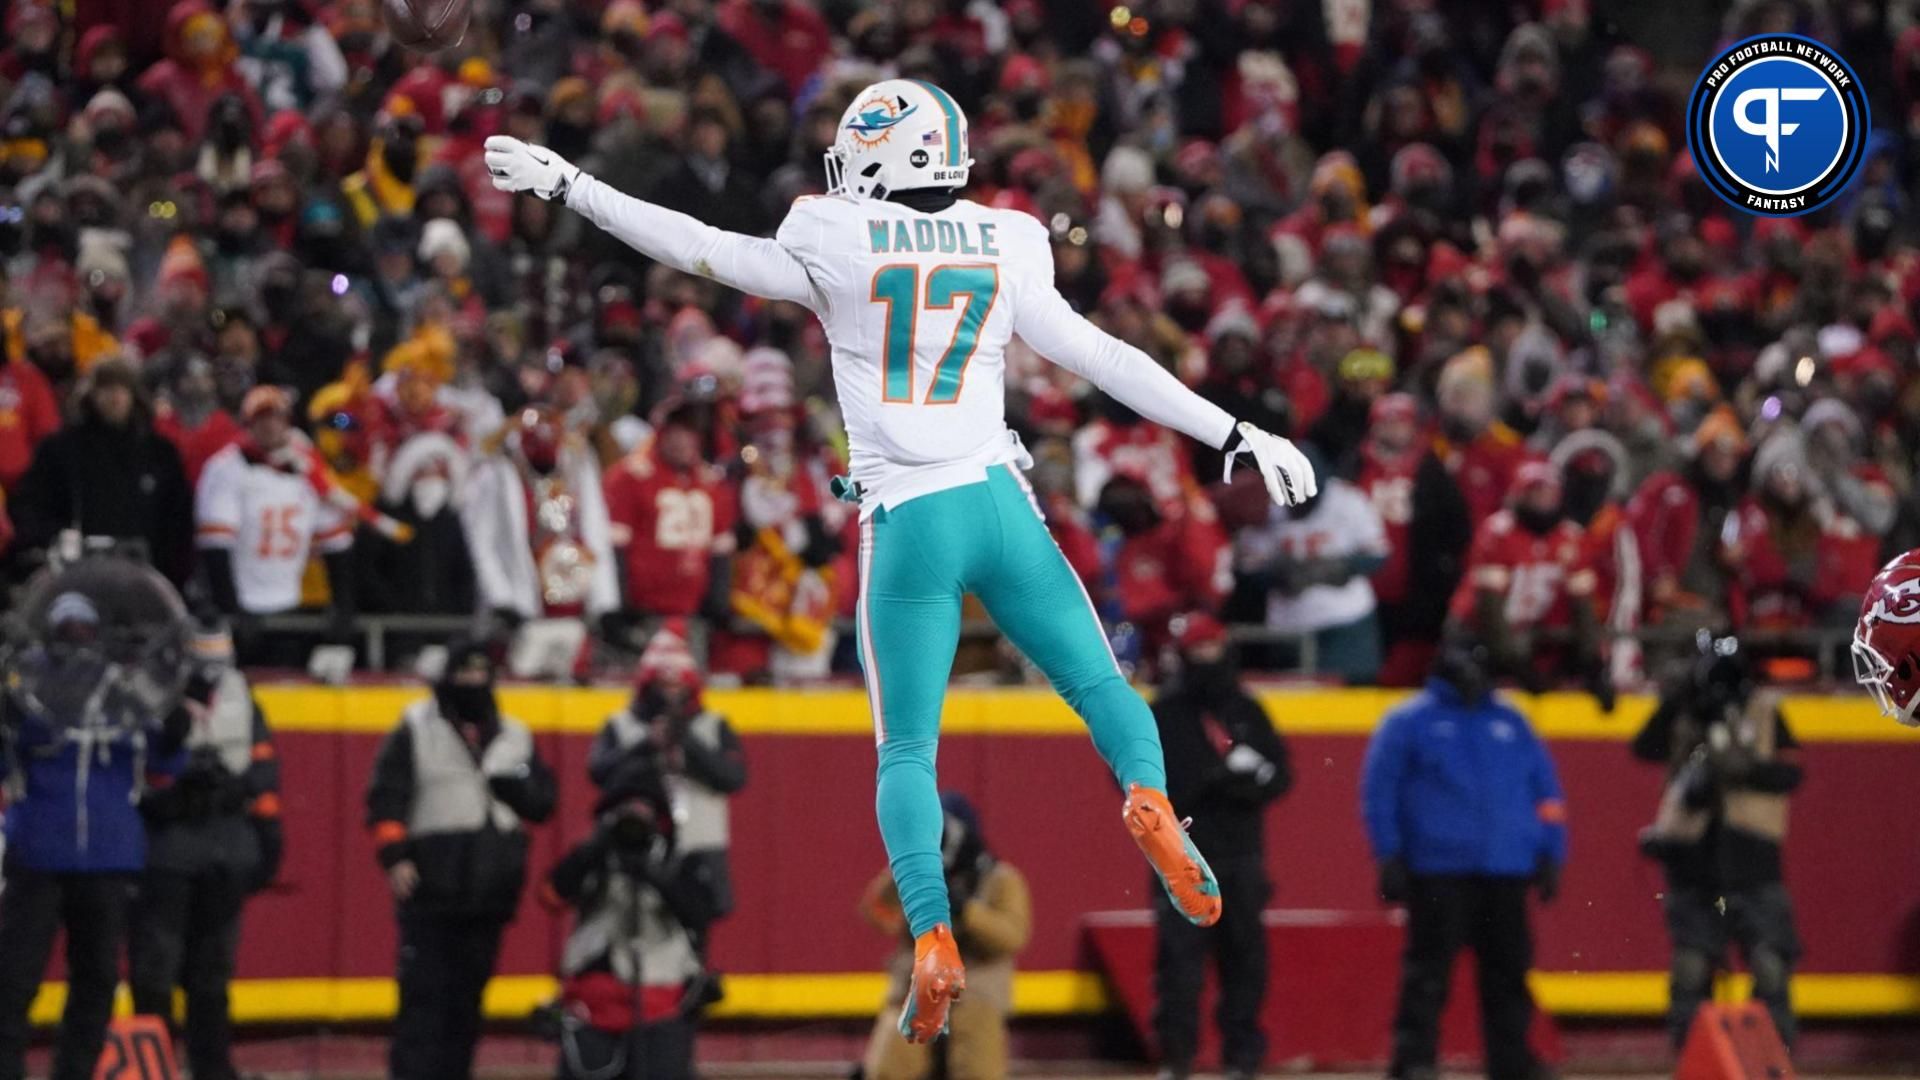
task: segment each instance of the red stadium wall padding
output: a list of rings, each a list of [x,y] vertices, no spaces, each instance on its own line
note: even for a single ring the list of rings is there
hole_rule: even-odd
[[[782,696],[742,728],[751,777],[732,814],[737,912],[715,932],[713,958],[722,971],[742,975],[877,971],[890,948],[854,912],[859,891],[885,863],[873,816],[873,746],[857,691]],[[281,691],[268,701],[279,722],[288,854],[281,884],[250,906],[239,960],[242,979],[387,978],[393,973],[393,909],[363,826],[362,795],[381,734],[419,689],[359,688],[347,691]],[[1092,971],[1081,918],[1088,912],[1145,908],[1150,895],[1148,875],[1118,821],[1118,795],[1083,732],[1050,720],[1025,734],[1003,709],[1041,698],[956,694],[940,756],[942,782],[975,798],[991,845],[1026,874],[1033,892],[1034,935],[1021,964],[1026,971]],[[1794,801],[1787,867],[1806,947],[1803,972],[1911,977],[1920,967],[1920,821],[1906,796],[1920,770],[1920,741],[1808,739],[1806,787]],[[1632,719],[1586,723],[1590,737],[1550,739],[1570,805],[1571,857],[1559,902],[1537,911],[1538,965],[1549,973],[1657,973],[1666,966],[1658,868],[1638,855],[1633,837],[1654,813],[1661,770],[1632,761],[1625,746]],[[1341,732],[1291,735],[1296,788],[1271,814],[1268,847],[1277,907],[1375,915],[1374,876],[1358,817],[1358,777],[1366,735],[1350,726]],[[537,729],[540,748],[561,775],[563,795],[555,823],[536,829],[535,867],[542,870],[588,828],[593,795],[583,764],[597,717],[622,696],[614,693],[517,691],[505,704]],[[502,955],[502,974],[550,974],[565,926],[531,901],[531,890]],[[1269,697],[1280,725],[1327,731],[1326,703],[1347,698],[1323,692],[1310,698]],[[1387,992],[1395,972],[1356,964],[1343,976]],[[824,734],[792,734],[816,707],[831,719]],[[1381,695],[1355,691],[1365,710],[1377,714]],[[1914,1010],[1900,982],[1892,1011]]]
[[[1272,972],[1260,1017],[1268,1039],[1267,1062],[1326,1069],[1374,1064],[1384,1056],[1396,1002],[1394,978],[1403,942],[1402,921],[1381,912],[1347,914],[1305,911],[1268,911],[1264,920]],[[1117,1000],[1146,1045],[1153,1046],[1151,1018],[1154,1002],[1151,974],[1155,946],[1152,920],[1143,913],[1103,913],[1090,919],[1089,938],[1100,968],[1110,976]],[[1482,1060],[1473,959],[1463,955],[1457,967],[1441,1027],[1442,1063],[1465,1064]],[[1212,1019],[1217,988],[1210,974],[1199,1012],[1201,1041],[1197,1065],[1203,1068],[1218,1064],[1219,1037]],[[1559,1064],[1565,1057],[1556,1026],[1545,1013],[1536,1013],[1529,1044],[1546,1063]]]
[[[855,915],[858,892],[885,861],[872,816],[872,741],[860,737],[748,735],[750,783],[734,805],[734,873],[740,909],[715,934],[715,961],[733,972],[849,971],[877,967],[890,944],[874,935]],[[1146,906],[1149,881],[1118,821],[1116,793],[1089,745],[1080,737],[958,736],[944,740],[940,764],[943,782],[975,796],[991,843],[1026,874],[1034,890],[1035,934],[1022,966],[1046,970],[1080,967],[1079,917],[1082,912]],[[1912,973],[1920,968],[1920,860],[1894,855],[1920,849],[1920,825],[1863,792],[1904,790],[1920,769],[1920,752],[1908,747],[1815,744],[1807,749],[1808,785],[1795,804],[1788,870],[1807,946],[1806,971]],[[281,735],[288,827],[286,887],[254,904],[242,953],[242,976],[386,975],[392,971],[391,906],[361,824],[361,798],[378,736],[295,733]],[[1538,913],[1539,965],[1548,970],[1656,970],[1664,967],[1666,944],[1657,898],[1663,879],[1633,846],[1658,796],[1659,771],[1633,763],[1620,743],[1560,742],[1552,747],[1570,797],[1571,855],[1561,900]],[[1309,736],[1291,740],[1299,782],[1270,818],[1269,851],[1278,907],[1372,912],[1373,873],[1357,815],[1361,738]],[[586,828],[593,794],[584,777],[585,736],[548,734],[539,743],[564,779],[560,813],[540,834],[535,865],[549,863]],[[503,971],[547,971],[558,933],[545,913],[528,903],[509,940]]]

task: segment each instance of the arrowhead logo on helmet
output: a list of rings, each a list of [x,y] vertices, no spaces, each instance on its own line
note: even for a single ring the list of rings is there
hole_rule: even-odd
[[[1857,680],[1869,693],[1884,713],[1909,726],[1920,726],[1920,618],[1920,548],[1890,561],[1868,584],[1851,646]]]
[[[1869,618],[1904,624],[1920,624],[1920,580],[1910,580],[1894,586],[1894,591],[1880,598],[1868,614]]]

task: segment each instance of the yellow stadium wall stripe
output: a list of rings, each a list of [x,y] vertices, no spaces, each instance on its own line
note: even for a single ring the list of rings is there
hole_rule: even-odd
[[[709,690],[706,701],[745,735],[870,735],[872,729],[865,693],[849,688],[778,690],[758,689]],[[358,686],[345,689],[286,684],[261,686],[257,691],[269,718],[281,731],[379,733],[392,729],[403,707],[425,695],[419,686]],[[1042,736],[1081,735],[1082,723],[1057,696],[1045,689],[965,689],[950,693],[941,727],[946,734]],[[1261,690],[1259,696],[1287,734],[1363,736],[1371,732],[1383,714],[1406,695],[1402,690],[1302,688]],[[1797,695],[1786,697],[1784,708],[1797,737],[1808,742],[1920,742],[1920,729],[1904,728],[1883,717],[1866,697],[1855,695]],[[1552,693],[1510,696],[1548,738],[1623,741],[1630,739],[1654,708],[1654,699],[1645,695],[1624,696],[1612,716],[1600,713],[1588,694]],[[509,687],[501,693],[502,708],[539,732],[590,734],[628,698],[625,688]]]
[[[854,1019],[874,1016],[887,994],[887,976],[879,973],[732,974],[725,979],[726,998],[709,1014],[716,1019]],[[397,1001],[396,983],[387,978],[291,979],[236,980],[232,990],[232,1012],[238,1023],[345,1023],[390,1021]],[[1653,1018],[1663,1015],[1667,1004],[1667,974],[1644,972],[1536,972],[1529,978],[1536,997],[1544,1010],[1563,1017]],[[1800,974],[1793,981],[1795,1010],[1809,1018],[1884,1018],[1920,1016],[1920,977],[1873,974]],[[1014,989],[1015,1012],[1032,1017],[1093,1015],[1109,1009],[1110,999],[1100,975],[1063,969],[1017,973]],[[533,1007],[554,997],[558,983],[550,977],[521,975],[494,978],[484,999],[487,1016],[500,1020],[524,1019]],[[33,1023],[44,1026],[56,1022],[66,997],[64,983],[43,984],[32,1010]],[[1751,986],[1744,976],[1730,981],[1728,992],[1743,998]],[[116,1011],[125,1016],[131,1009],[124,988]]]

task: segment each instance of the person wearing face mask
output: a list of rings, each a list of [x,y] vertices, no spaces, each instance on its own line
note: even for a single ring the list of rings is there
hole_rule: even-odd
[[[244,190],[249,181],[254,159],[253,138],[256,120],[249,113],[245,102],[230,92],[214,102],[207,119],[207,137],[201,145],[195,168],[195,174],[215,192],[222,195]]]
[[[1234,540],[1234,568],[1237,588],[1265,593],[1265,626],[1298,641],[1312,640],[1315,670],[1357,684],[1371,684],[1382,662],[1376,600],[1369,576],[1383,565],[1389,553],[1384,526],[1370,499],[1355,486],[1328,470],[1316,446],[1303,442],[1302,451],[1320,475],[1328,478],[1318,494],[1293,507],[1273,507],[1264,526],[1242,530]]]
[[[1438,1034],[1459,951],[1468,947],[1475,955],[1488,1080],[1538,1080],[1551,1075],[1529,1046],[1528,1033],[1535,1007],[1526,981],[1534,953],[1527,894],[1536,890],[1542,902],[1555,900],[1567,851],[1566,807],[1553,760],[1523,714],[1491,690],[1495,656],[1471,634],[1452,634],[1444,641],[1425,689],[1384,716],[1368,746],[1361,783],[1362,815],[1377,867],[1380,900],[1406,907],[1408,927],[1388,1076],[1394,1080],[1432,1080],[1437,1076]]]
[[[464,614],[475,609],[475,578],[460,508],[474,459],[459,427],[463,413],[440,402],[449,365],[418,337],[387,351],[380,385],[370,385],[359,366],[351,366],[342,380],[318,392],[308,404],[317,442],[344,486],[408,528],[411,535],[398,540],[362,533],[359,567],[373,582],[362,594],[390,612]]]
[[[1530,461],[1518,469],[1507,507],[1480,522],[1469,552],[1465,571],[1449,607],[1449,632],[1466,634],[1485,644],[1499,670],[1517,678],[1532,691],[1543,688],[1552,677],[1593,669],[1601,643],[1594,607],[1595,572],[1587,562],[1582,528],[1565,515],[1561,470],[1545,461]],[[1574,643],[1568,648],[1534,641],[1538,631],[1569,631]]]
[[[191,725],[185,741],[186,763],[172,784],[144,795],[140,806],[148,828],[148,857],[133,914],[129,969],[135,1011],[172,1021],[174,987],[184,990],[186,1001],[185,1047],[194,1076],[212,1080],[238,1080],[232,1061],[228,993],[246,898],[273,883],[282,860],[278,759],[270,728],[244,674],[234,664],[233,642],[223,625],[197,626],[190,647],[197,667],[188,678],[186,694]]]
[[[633,694],[628,705],[607,718],[590,751],[587,768],[590,779],[604,792],[614,792],[631,777],[656,772],[665,784],[684,873],[700,884],[710,903],[709,923],[730,913],[734,906],[729,857],[729,800],[746,785],[747,767],[740,740],[725,718],[702,702],[703,677],[687,644],[685,623],[671,618],[649,640],[636,666]],[[706,924],[694,930],[695,948],[705,956]]]
[[[558,794],[554,779],[523,722],[499,712],[493,680],[500,664],[494,646],[482,640],[460,640],[448,646],[444,669],[431,683],[432,695],[409,706],[378,751],[365,801],[367,823],[397,908],[399,1001],[388,1058],[392,1080],[468,1080],[480,1031],[482,994],[493,972],[503,932],[514,917],[525,882],[529,845],[525,823],[543,823],[554,810]]]
[[[1274,236],[1298,236],[1311,251],[1318,251],[1327,229],[1341,225],[1349,225],[1364,230],[1370,211],[1367,201],[1364,177],[1352,154],[1344,150],[1334,150],[1323,154],[1314,167],[1309,186],[1309,199],[1275,227]]]
[[[427,157],[422,145],[423,123],[416,114],[385,115],[377,125],[362,169],[341,181],[341,191],[363,229],[370,229],[383,218],[404,217],[412,213],[416,196],[414,182]]]
[[[1196,845],[1204,845],[1222,889],[1223,918],[1211,928],[1191,925],[1163,898],[1155,896],[1158,929],[1154,1021],[1164,1080],[1186,1080],[1198,1048],[1200,999],[1208,959],[1216,964],[1221,994],[1218,1015],[1225,1075],[1236,1080],[1256,1075],[1264,1059],[1267,1040],[1259,1022],[1269,974],[1262,913],[1274,890],[1265,868],[1265,820],[1271,805],[1286,794],[1294,781],[1287,747],[1261,704],[1242,687],[1224,626],[1210,614],[1194,611],[1173,620],[1178,664],[1162,683],[1153,708],[1167,764],[1169,793],[1192,818],[1189,834]]]
[[[1094,506],[1102,547],[1102,604],[1111,621],[1131,623],[1139,632],[1136,661],[1151,668],[1167,640],[1172,618],[1185,609],[1217,607],[1231,585],[1226,537],[1211,504],[1198,504],[1194,513],[1157,502],[1146,482],[1130,471],[1109,479]]]
[[[103,576],[98,562],[86,587],[65,588],[58,581],[40,609],[20,612],[39,633],[8,661],[7,689],[0,701],[0,774],[9,796],[5,826],[5,890],[0,895],[0,1080],[23,1080],[30,1034],[29,1009],[39,989],[58,931],[65,930],[68,991],[50,1071],[53,1080],[86,1080],[94,1075],[111,1015],[134,881],[148,861],[147,834],[137,808],[145,791],[168,784],[181,765],[177,751],[188,730],[187,709],[175,708],[162,716],[128,689],[107,657],[104,638],[123,643],[139,628],[127,620],[137,601],[103,612],[95,597],[109,587],[130,593],[145,580]]]
[[[714,916],[713,898],[683,848],[683,829],[659,773],[643,767],[616,778],[595,802],[596,824],[591,836],[568,852],[548,873],[541,900],[550,908],[571,907],[574,921],[562,953],[557,1021],[561,1080],[689,1080],[693,1075],[695,1025],[700,1007],[711,1000],[712,977],[706,970],[698,941]]]
[[[1416,686],[1426,676],[1446,613],[1446,601],[1457,585],[1474,526],[1459,488],[1426,440],[1418,402],[1409,394],[1395,392],[1375,398],[1354,484],[1369,500],[1384,526],[1387,557],[1370,578],[1378,604],[1383,654],[1378,680],[1385,686]],[[1414,557],[1412,537],[1420,537],[1418,557]]]
[[[1008,1074],[1008,1031],[1016,958],[1029,940],[1032,922],[1030,894],[1023,874],[991,850],[973,802],[957,791],[942,792],[941,863],[956,918],[956,940],[969,972],[966,992],[952,1007],[949,1032],[940,1046],[917,1045],[899,1037],[897,1019],[914,953],[912,941],[892,873],[884,869],[866,886],[859,912],[869,925],[900,942],[889,966],[889,991],[869,1039],[860,1075],[865,1080],[924,1080],[940,1074],[955,1080],[1003,1080]],[[943,1053],[945,1069],[939,1072],[935,1057]]]
[[[1549,459],[1563,474],[1563,506],[1568,519],[1583,530],[1584,562],[1595,574],[1593,601],[1595,619],[1605,628],[1606,640],[1597,644],[1597,655],[1615,683],[1636,677],[1640,666],[1636,634],[1644,610],[1642,561],[1637,537],[1625,512],[1629,455],[1619,440],[1603,430],[1581,430],[1560,441]],[[1598,680],[1598,670],[1588,672],[1590,679]]]

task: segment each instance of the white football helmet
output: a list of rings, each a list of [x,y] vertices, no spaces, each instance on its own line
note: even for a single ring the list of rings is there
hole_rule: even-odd
[[[880,199],[892,192],[925,188],[960,188],[966,184],[970,165],[967,118],[950,95],[930,82],[906,79],[889,79],[871,85],[857,95],[840,120],[836,142],[824,155],[829,193],[863,199]]]

